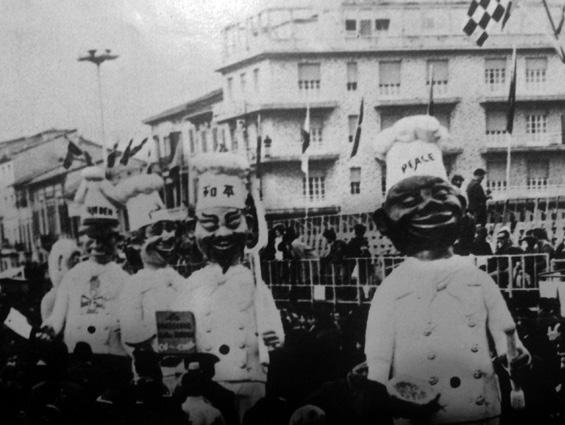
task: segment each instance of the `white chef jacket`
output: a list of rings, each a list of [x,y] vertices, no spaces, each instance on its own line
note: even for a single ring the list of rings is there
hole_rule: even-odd
[[[53,312],[45,321],[44,325],[51,326],[57,335],[64,329],[64,341],[70,351],[73,351],[77,342],[83,341],[89,344],[95,354],[105,354],[126,355],[121,343],[120,329],[118,317],[119,301],[119,295],[128,276],[117,263],[113,262],[102,265],[90,260],[78,264],[67,273],[58,288]]]
[[[259,359],[259,344],[264,344],[261,335],[267,331],[274,331],[283,343],[284,335],[281,319],[270,291],[263,282],[259,282],[256,287],[251,270],[241,265],[231,266],[224,275],[220,266],[216,264],[210,264],[190,276],[184,290],[173,305],[173,310],[191,311],[195,314],[196,344],[198,352],[212,353],[220,359],[215,366],[215,380],[235,382],[266,382],[266,377],[262,365],[268,362],[268,359]]]
[[[500,395],[498,381],[493,369],[487,336],[491,335],[498,355],[506,352],[507,342],[504,330],[513,327],[514,323],[499,289],[488,275],[474,266],[468,257],[454,256],[450,258],[431,261],[423,261],[410,257],[389,275],[377,290],[372,301],[367,324],[365,349],[369,370],[369,379],[384,383],[398,375],[408,376],[429,382],[440,394],[439,404],[444,407],[432,416],[429,423],[436,424],[483,421],[500,416]]]
[[[168,266],[163,268],[154,269],[144,268],[128,278],[120,297],[120,307],[119,316],[123,342],[135,344],[148,340],[157,333],[155,311],[170,310],[172,302],[180,293],[186,283],[186,279],[172,268]]]

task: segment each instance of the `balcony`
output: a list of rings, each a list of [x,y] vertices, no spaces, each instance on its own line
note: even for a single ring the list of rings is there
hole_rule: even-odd
[[[533,150],[546,150],[550,149],[559,150],[565,150],[565,144],[563,144],[561,133],[539,133],[527,134],[524,133],[520,134],[513,134],[510,138],[511,147],[512,151],[516,151]],[[507,149],[508,136],[505,130],[497,130],[487,132],[486,137],[486,153],[502,152]]]
[[[335,109],[338,105],[337,101],[328,99],[329,95],[327,96],[323,95],[325,99],[321,95],[317,96],[318,91],[311,91],[307,97],[301,96],[295,96],[292,101],[286,102],[285,101],[279,102],[262,103],[256,102],[252,103],[246,102],[224,102],[226,103],[217,109],[218,114],[217,121],[221,123],[234,119],[241,118],[251,115],[255,115],[260,112],[291,111],[306,111],[307,105],[313,111],[329,111]]]
[[[512,199],[531,198],[550,198],[565,195],[565,179],[541,178],[528,178],[524,184],[512,185],[507,188],[506,180],[494,180],[488,181],[486,185],[487,189],[491,191],[492,201],[500,201]]]

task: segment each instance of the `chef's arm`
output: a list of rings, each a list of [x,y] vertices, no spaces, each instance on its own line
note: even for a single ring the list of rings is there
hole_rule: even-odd
[[[486,278],[483,283],[484,299],[487,310],[487,321],[488,329],[493,339],[498,357],[507,353],[507,339],[505,331],[510,328],[515,327],[514,321],[498,286],[490,278]],[[527,353],[527,351],[520,340],[516,335],[516,343],[518,350]]]
[[[48,327],[52,329],[55,335],[60,334],[65,324],[65,319],[67,314],[69,299],[69,293],[72,283],[67,275],[62,281],[57,290],[52,314],[43,322],[43,327]]]
[[[368,370],[368,379],[374,381],[384,384],[388,383],[390,372],[394,349],[394,298],[384,282],[376,291],[370,307],[367,323],[365,342],[365,352],[367,360]]]

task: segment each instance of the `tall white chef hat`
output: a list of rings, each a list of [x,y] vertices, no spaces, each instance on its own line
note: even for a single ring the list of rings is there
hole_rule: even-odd
[[[212,207],[231,207],[243,209],[246,205],[246,200],[248,195],[247,182],[247,178],[249,174],[250,168],[246,159],[242,156],[227,152],[217,152],[201,154],[194,158],[193,166],[198,176],[196,207],[195,205],[196,212],[204,210]]]
[[[405,178],[416,176],[437,176],[447,181],[447,174],[443,162],[441,146],[448,141],[449,135],[446,128],[442,126],[436,118],[426,115],[416,115],[403,118],[398,121],[391,127],[379,133],[374,143],[374,147],[377,158],[386,161],[386,191]]]
[[[159,192],[164,186],[163,178],[155,174],[145,174],[130,177],[124,180],[117,185],[115,189],[116,197],[120,202],[125,204],[127,209],[128,214],[130,231],[134,231],[139,229],[146,225],[166,220],[168,221],[173,219],[160,197]]]
[[[119,224],[119,217],[118,213],[120,205],[114,197],[114,188],[110,182],[106,180],[104,170],[94,166],[85,168],[81,173],[83,179],[75,195],[74,201],[81,207],[81,225],[106,224],[113,226]]]

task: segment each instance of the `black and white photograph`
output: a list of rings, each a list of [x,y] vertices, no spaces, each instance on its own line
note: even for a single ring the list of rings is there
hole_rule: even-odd
[[[0,0],[0,424],[14,425],[557,425],[565,422],[565,34],[565,0]]]

